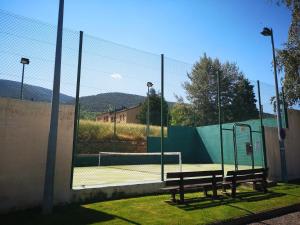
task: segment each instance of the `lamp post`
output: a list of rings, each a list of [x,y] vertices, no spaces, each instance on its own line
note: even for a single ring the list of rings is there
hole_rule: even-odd
[[[150,89],[153,85],[153,83],[151,82],[147,82],[148,91],[147,94],[147,99],[148,97],[147,102],[148,100],[147,107],[147,127],[146,134],[148,138],[150,131],[149,125],[150,123],[150,97],[149,93]]]
[[[272,50],[273,56],[274,76],[275,83],[276,101],[277,120],[278,130],[279,146],[280,150],[281,170],[281,177],[283,181],[287,181],[287,172],[285,154],[285,148],[284,144],[285,132],[283,128],[282,127],[281,114],[279,96],[278,84],[277,73],[275,52],[274,43],[273,32],[271,28],[269,28],[265,27],[261,33],[264,36],[270,36],[271,38]]]
[[[23,64],[22,71],[22,76],[21,85],[20,98],[22,101],[23,97],[23,93],[24,77],[24,71],[25,65],[28,65],[30,61],[29,60],[28,58],[21,58],[21,59],[20,63]]]

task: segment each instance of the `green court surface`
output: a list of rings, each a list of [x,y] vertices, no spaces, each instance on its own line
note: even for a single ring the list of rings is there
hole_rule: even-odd
[[[100,186],[98,187],[132,184],[144,183],[159,182],[161,179],[161,166],[158,164],[144,164],[140,165],[125,165],[105,166],[83,167],[74,167],[73,188],[80,188],[93,187]],[[221,170],[221,164],[182,164],[182,171],[193,171],[216,170]],[[179,164],[174,164],[170,165],[165,165],[164,169],[165,174],[168,172],[176,172],[180,171]],[[234,165],[225,164],[224,167],[225,173],[229,170],[234,170]],[[245,166],[239,165],[239,169],[247,169],[251,166]]]

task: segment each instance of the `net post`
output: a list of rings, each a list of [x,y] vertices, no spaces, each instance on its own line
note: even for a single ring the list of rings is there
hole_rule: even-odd
[[[80,31],[79,34],[79,43],[78,60],[77,77],[76,92],[75,105],[74,120],[73,139],[72,161],[71,166],[71,172],[70,185],[70,189],[72,189],[73,183],[74,167],[75,155],[77,151],[77,140],[78,136],[79,118],[79,98],[80,88],[81,70],[82,52],[83,32],[84,31]]]
[[[182,172],[182,156],[180,151],[178,154],[179,158],[179,160],[180,172]]]

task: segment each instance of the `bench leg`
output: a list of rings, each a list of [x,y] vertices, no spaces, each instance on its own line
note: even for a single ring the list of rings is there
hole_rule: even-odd
[[[180,203],[184,203],[184,192],[182,191],[180,191]]]
[[[268,192],[267,187],[267,182],[265,179],[262,183],[263,192],[266,193]]]
[[[232,185],[231,191],[231,195],[234,199],[236,196],[236,185]]]
[[[208,196],[208,192],[206,187],[203,188],[204,196],[207,197]]]
[[[226,194],[226,184],[223,184],[222,187],[222,193],[225,194]]]
[[[176,193],[177,192],[173,191],[171,193],[172,198],[172,202],[174,202],[175,204],[176,200]]]
[[[217,187],[215,186],[212,187],[213,195],[212,197],[214,198],[212,199],[217,198]]]
[[[253,182],[253,190],[257,190],[257,187],[256,182]]]

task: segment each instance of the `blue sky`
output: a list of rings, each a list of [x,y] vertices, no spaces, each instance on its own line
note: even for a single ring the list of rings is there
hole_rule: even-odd
[[[185,80],[184,71],[192,64],[205,52],[212,57],[217,57],[223,61],[236,62],[240,68],[250,80],[258,80],[273,85],[273,73],[271,65],[272,56],[270,40],[260,35],[261,27],[268,26],[273,27],[276,47],[281,47],[287,38],[287,33],[291,18],[289,10],[283,6],[277,6],[273,0],[246,0],[242,1],[232,0],[225,1],[211,0],[115,0],[65,0],[65,9],[64,26],[75,31],[83,30],[85,33],[124,45],[156,54],[164,53],[168,57],[189,63],[186,65],[179,62],[172,61],[179,75],[168,79],[175,84],[170,89],[179,89],[181,83]],[[57,20],[58,0],[28,0],[24,1],[16,0],[1,0],[0,9],[56,25]],[[106,83],[101,91],[105,93],[105,88],[110,90],[115,88],[109,88]],[[143,94],[144,90],[142,88],[133,93]],[[124,82],[120,79],[120,83],[116,91],[120,88]],[[116,71],[108,71],[123,76]],[[159,76],[154,79],[159,84]],[[128,89],[134,89],[133,86],[128,85]],[[147,74],[142,82],[147,79]],[[169,93],[170,98],[174,93]],[[118,75],[114,75],[117,80]],[[183,91],[178,92],[183,95]]]

